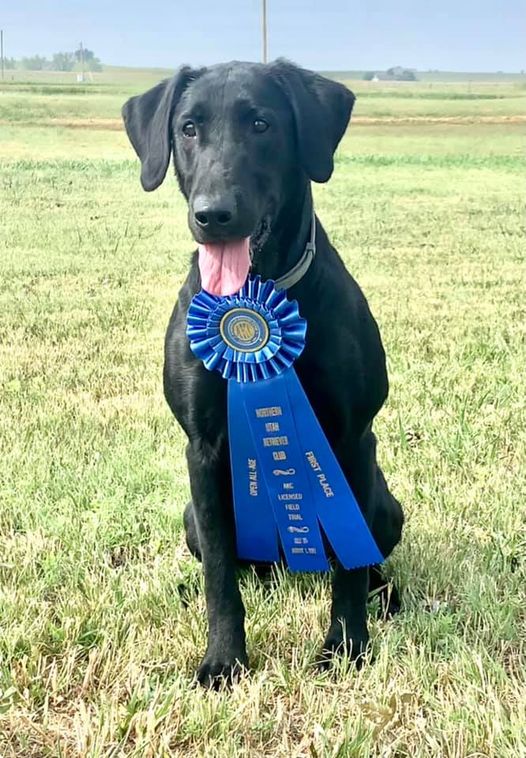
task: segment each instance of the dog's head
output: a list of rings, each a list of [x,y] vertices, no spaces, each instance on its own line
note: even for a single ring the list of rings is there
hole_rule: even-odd
[[[164,81],[142,95],[129,99],[122,109],[127,134],[141,161],[141,182],[146,191],[154,190],[163,182],[173,152],[176,174],[189,208],[189,228],[212,269],[220,251],[235,249],[226,264],[230,268],[242,267],[233,273],[230,289],[242,279],[250,241],[262,238],[262,229],[269,226],[293,188],[298,186],[298,176],[325,183],[332,174],[334,152],[347,127],[355,96],[343,85],[282,60],[270,64],[230,63],[196,70],[184,66],[172,79]],[[227,284],[216,285],[223,293]]]

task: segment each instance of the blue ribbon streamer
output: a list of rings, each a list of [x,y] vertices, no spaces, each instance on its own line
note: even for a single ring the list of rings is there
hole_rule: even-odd
[[[348,569],[380,563],[384,560],[293,368],[293,362],[301,353],[305,344],[306,322],[301,318],[296,301],[288,301],[284,292],[275,290],[273,281],[262,282],[257,276],[249,280],[236,296],[217,297],[203,291],[194,297],[188,313],[187,330],[191,348],[209,370],[218,370],[228,382],[228,423],[238,557],[246,560],[272,562],[279,561],[280,549],[292,571],[323,571],[329,568],[323,538],[324,534],[341,564]]]

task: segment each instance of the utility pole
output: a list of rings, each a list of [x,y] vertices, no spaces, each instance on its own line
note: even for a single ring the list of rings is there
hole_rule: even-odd
[[[2,81],[4,78],[4,57],[3,36],[3,30],[0,30],[0,59],[1,75]]]
[[[81,75],[81,81],[84,82],[84,50],[82,40],[79,47],[80,51]]]
[[[262,0],[262,31],[263,53],[263,63],[268,63],[268,48],[267,25],[267,0]]]

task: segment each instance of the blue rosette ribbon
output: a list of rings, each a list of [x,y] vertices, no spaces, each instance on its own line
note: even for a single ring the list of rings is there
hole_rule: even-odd
[[[381,563],[383,559],[352,492],[298,379],[293,365],[304,349],[308,323],[300,316],[297,301],[288,300],[284,291],[276,289],[273,280],[263,281],[258,276],[250,277],[238,293],[228,296],[216,296],[202,290],[192,300],[187,317],[187,334],[191,349],[208,370],[217,370],[228,383],[228,425],[238,557],[244,560],[260,562],[278,562],[282,554],[292,571],[323,571],[329,568],[325,547],[324,535],[341,564],[348,569]]]

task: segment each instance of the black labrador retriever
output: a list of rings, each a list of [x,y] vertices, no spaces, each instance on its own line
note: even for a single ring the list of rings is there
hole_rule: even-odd
[[[227,431],[226,384],[218,372],[209,372],[191,352],[185,332],[187,311],[192,298],[202,287],[214,293],[229,294],[241,287],[249,270],[265,279],[286,278],[290,299],[296,299],[308,326],[306,347],[294,367],[383,555],[387,557],[400,540],[403,522],[401,506],[390,493],[376,459],[376,441],[371,424],[389,393],[385,356],[378,329],[363,293],[344,265],[313,212],[311,181],[327,182],[333,171],[333,155],[348,125],[355,98],[345,86],[282,60],[267,65],[236,62],[198,69],[183,67],[175,76],[123,105],[125,129],[141,161],[141,184],[147,192],[162,184],[173,153],[176,177],[188,205],[188,226],[199,245],[170,320],[165,343],[164,389],[168,404],[188,437],[187,456],[192,498],[184,516],[188,546],[203,563],[209,631],[207,651],[196,675],[202,684],[215,685],[223,678],[231,678],[248,664],[244,626],[244,608],[238,586]],[[368,641],[366,606],[369,590],[382,584],[379,569],[346,570],[336,562],[333,574],[331,623],[321,651],[320,665],[327,663],[335,652],[345,650],[361,663]],[[313,222],[317,252],[311,261],[304,254]]]

